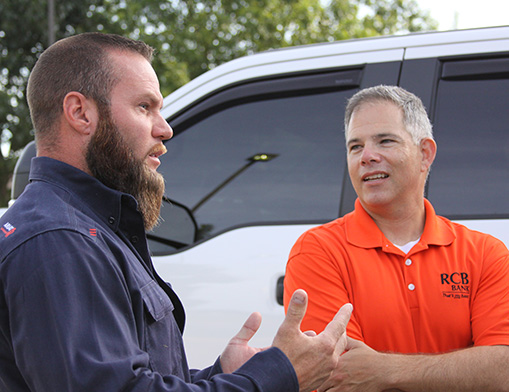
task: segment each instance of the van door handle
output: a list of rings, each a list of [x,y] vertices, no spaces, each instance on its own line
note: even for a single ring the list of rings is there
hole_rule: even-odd
[[[276,299],[278,304],[282,306],[284,305],[284,300],[283,302],[284,294],[284,275],[278,278],[276,286]]]

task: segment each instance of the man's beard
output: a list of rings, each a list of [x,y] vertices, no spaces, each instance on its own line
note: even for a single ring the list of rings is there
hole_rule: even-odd
[[[138,201],[138,208],[143,218],[145,229],[150,230],[159,223],[160,210],[164,191],[164,180],[161,174],[151,170],[143,160],[136,159],[133,151],[128,145],[113,120],[109,110],[104,108],[100,112],[100,118],[97,128],[88,145],[86,158],[89,169],[94,177],[110,188],[132,195]]]

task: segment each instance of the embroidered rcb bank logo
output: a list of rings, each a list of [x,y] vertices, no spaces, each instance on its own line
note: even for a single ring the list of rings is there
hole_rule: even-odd
[[[469,298],[470,294],[470,289],[468,273],[464,272],[454,272],[450,274],[444,273],[440,275],[441,279],[441,283],[444,290],[442,292],[443,296],[449,298],[458,299]]]

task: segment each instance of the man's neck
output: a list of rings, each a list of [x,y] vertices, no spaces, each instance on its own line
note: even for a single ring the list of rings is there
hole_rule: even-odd
[[[385,209],[383,213],[378,213],[366,210],[376,223],[378,227],[389,241],[396,245],[403,245],[420,238],[424,230],[425,220],[426,219],[425,212],[424,201],[419,204],[404,208],[398,208],[397,211],[392,211],[388,213]]]

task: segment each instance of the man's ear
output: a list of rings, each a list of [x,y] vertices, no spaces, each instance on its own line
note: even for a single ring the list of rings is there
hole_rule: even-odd
[[[63,102],[63,115],[66,121],[72,129],[84,136],[89,136],[93,134],[96,128],[98,120],[98,111],[95,102],[91,99],[87,98],[82,94],[73,90],[65,96]]]
[[[421,141],[421,147],[422,159],[423,171],[428,171],[436,156],[437,148],[436,142],[430,138],[426,138]]]

